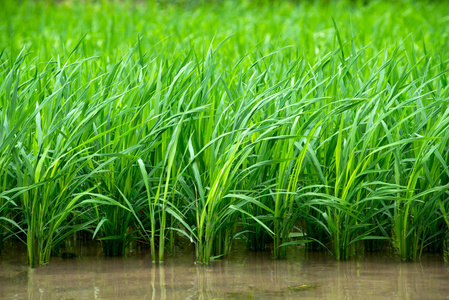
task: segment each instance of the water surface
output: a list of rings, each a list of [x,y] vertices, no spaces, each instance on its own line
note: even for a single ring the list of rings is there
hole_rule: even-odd
[[[184,251],[167,258],[165,263],[158,265],[152,263],[147,251],[139,251],[124,258],[105,258],[97,246],[80,248],[80,257],[69,259],[53,258],[49,265],[36,269],[29,269],[26,265],[26,253],[23,246],[9,245],[0,257],[0,299],[7,299],[200,299],[385,299],[449,299],[449,266],[445,264],[442,256],[426,254],[420,263],[404,263],[384,253],[366,254],[354,260],[343,262],[337,262],[325,253],[308,253],[298,248],[290,250],[289,257],[285,260],[273,260],[269,253],[255,253],[240,251],[223,260],[214,262],[207,266],[195,264],[192,253]]]

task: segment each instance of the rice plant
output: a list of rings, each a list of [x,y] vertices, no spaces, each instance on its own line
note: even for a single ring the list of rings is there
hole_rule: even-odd
[[[361,247],[372,252],[389,243],[403,260],[419,260],[425,251],[442,251],[449,228],[449,133],[448,42],[447,2],[403,1],[390,2],[370,1],[289,2],[213,1],[207,3],[191,1],[147,3],[138,1],[86,2],[2,1],[0,8],[0,247],[5,238],[25,241],[31,268],[46,264],[64,241],[78,231],[87,231],[100,242],[106,256],[121,256],[132,240],[149,244],[153,262],[163,262],[167,253],[174,253],[175,239],[186,238],[193,244],[197,261],[207,263],[231,253],[234,241],[240,238],[250,250],[271,250],[275,259],[286,257],[290,245],[306,244],[308,250],[327,249],[337,259],[349,259]]]

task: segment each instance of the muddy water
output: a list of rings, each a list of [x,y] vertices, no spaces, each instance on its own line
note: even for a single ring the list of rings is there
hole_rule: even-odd
[[[443,257],[436,255],[426,255],[421,263],[402,263],[396,259],[383,253],[366,254],[348,262],[337,262],[324,253],[307,253],[301,249],[291,249],[288,259],[279,261],[272,260],[269,253],[252,253],[239,251],[225,260],[215,262],[207,266],[195,264],[191,253],[182,252],[168,258],[164,264],[158,265],[153,264],[149,255],[144,251],[135,253],[125,258],[104,258],[98,249],[84,248],[82,255],[72,259],[53,258],[49,265],[38,269],[29,269],[26,265],[26,254],[23,247],[15,245],[6,248],[0,259],[0,299],[7,299],[203,299],[377,299],[449,299],[449,266],[444,263]]]

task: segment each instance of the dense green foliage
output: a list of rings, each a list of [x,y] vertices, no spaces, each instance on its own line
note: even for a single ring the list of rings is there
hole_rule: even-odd
[[[149,242],[154,260],[164,260],[164,253],[173,250],[175,238],[187,237],[194,243],[198,261],[206,262],[229,253],[234,239],[242,239],[251,250],[263,250],[271,244],[275,258],[285,257],[287,245],[305,243],[310,250],[326,248],[338,259],[348,259],[360,245],[373,252],[388,242],[403,259],[419,259],[424,250],[441,251],[449,229],[449,88],[447,78],[449,51],[449,4],[421,1],[326,2],[270,3],[228,1],[202,5],[193,2],[148,4],[139,1],[121,2],[80,2],[0,1],[0,240],[17,237],[27,243],[30,266],[44,265],[67,238],[79,231],[90,232],[92,237],[101,241],[105,255],[122,255],[127,244],[134,239]]]

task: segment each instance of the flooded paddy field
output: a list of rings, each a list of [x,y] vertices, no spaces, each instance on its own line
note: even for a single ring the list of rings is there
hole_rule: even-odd
[[[140,0],[0,0],[0,299],[445,299],[449,298],[449,260],[441,254],[449,250],[449,1],[409,0],[175,0],[144,1]]]
[[[80,248],[75,258],[65,259],[54,257],[47,266],[35,269],[29,268],[26,264],[26,249],[21,245],[11,245],[6,247],[0,258],[0,299],[7,299],[205,299],[350,299],[449,299],[449,265],[445,263],[442,255],[426,254],[419,263],[405,263],[385,252],[377,253],[365,253],[352,260],[339,262],[325,252],[310,253],[300,248],[289,249],[289,254],[285,260],[273,260],[270,252],[256,252],[238,251],[227,258],[213,262],[208,265],[196,264],[193,252],[186,251],[178,252],[161,264],[153,264],[147,250],[140,250],[120,258],[104,257],[100,248],[94,246]]]

